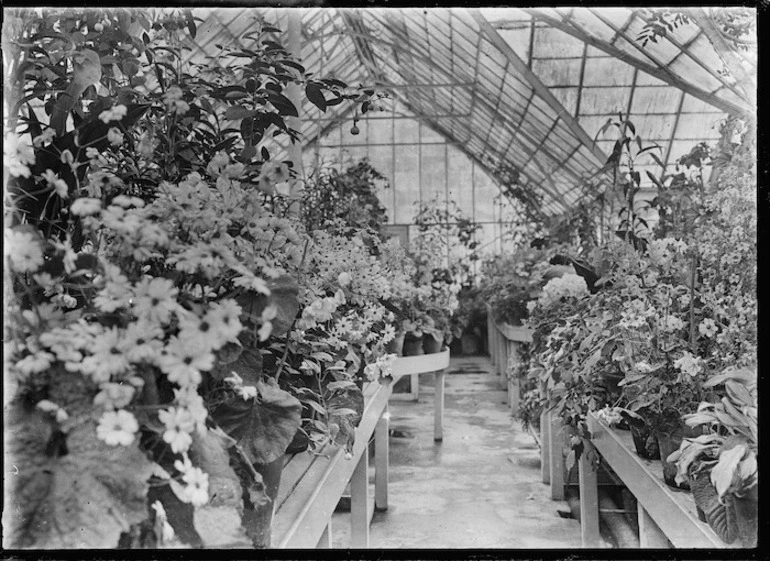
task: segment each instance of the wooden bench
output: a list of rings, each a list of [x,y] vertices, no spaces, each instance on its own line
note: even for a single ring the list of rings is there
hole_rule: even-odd
[[[331,519],[339,500],[349,483],[351,498],[351,548],[365,548],[369,547],[369,527],[375,509],[384,510],[388,509],[388,484],[389,425],[388,400],[392,390],[392,383],[373,382],[364,387],[365,408],[361,422],[357,428],[351,459],[345,459],[344,447],[327,445],[319,454],[302,453],[291,457],[285,466],[276,500],[272,531],[272,548],[330,548],[332,541]],[[375,457],[374,501],[369,500],[369,442],[374,435]]]
[[[363,391],[365,404],[362,419],[356,430],[351,459],[346,460],[344,447],[328,445],[319,452],[298,454],[289,458],[284,468],[276,501],[272,529],[272,548],[330,548],[332,541],[332,516],[340,499],[349,486],[351,502],[351,548],[369,548],[369,528],[375,510],[388,510],[389,401],[394,383],[403,376],[435,372],[436,382],[434,425],[434,440],[442,441],[444,370],[449,364],[449,350],[435,354],[396,358],[393,369],[393,380],[366,384]],[[374,437],[374,502],[369,498],[369,442]]]
[[[419,385],[416,381],[421,374],[433,372],[435,377],[434,410],[434,441],[441,441],[443,437],[443,420],[444,402],[445,370],[449,365],[451,352],[447,349],[438,353],[396,358],[393,367],[393,374],[394,382],[405,376],[411,376],[412,395],[417,399],[417,391],[415,387]],[[398,399],[398,394],[392,394],[391,399]]]
[[[506,323],[496,324],[489,312],[487,325],[490,357],[498,377],[501,390],[507,388],[508,404],[513,415],[518,414],[519,408],[519,379],[510,379],[507,374],[509,359],[517,360],[520,355],[520,345],[532,342],[532,330],[524,327],[512,326]]]
[[[599,547],[599,520],[597,476],[591,460],[594,453],[599,453],[637,500],[640,548],[732,548],[721,540],[705,522],[701,522],[698,518],[694,501],[690,493],[674,490],[665,483],[662,476],[662,464],[658,461],[652,461],[641,458],[635,452],[632,437],[629,431],[616,431],[598,419],[592,412],[587,415],[588,427],[592,434],[592,440],[581,455],[579,462],[579,476],[582,542],[584,547]]]

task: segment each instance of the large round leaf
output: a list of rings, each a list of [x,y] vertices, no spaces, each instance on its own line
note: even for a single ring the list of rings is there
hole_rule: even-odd
[[[242,447],[249,461],[256,464],[264,464],[275,460],[285,453],[301,423],[301,404],[295,397],[275,386],[259,381],[257,387],[259,395],[257,399],[246,400],[236,397],[217,406],[211,413],[218,425]]]

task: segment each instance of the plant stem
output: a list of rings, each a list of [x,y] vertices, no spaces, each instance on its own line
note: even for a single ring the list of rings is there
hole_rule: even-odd
[[[693,255],[690,288],[690,346],[691,352],[695,353],[695,326],[694,322],[695,318],[695,305],[694,307],[695,299],[694,290],[697,268],[697,256]]]

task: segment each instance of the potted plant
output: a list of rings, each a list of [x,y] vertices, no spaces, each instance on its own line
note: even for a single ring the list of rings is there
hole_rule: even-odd
[[[688,426],[705,428],[708,432],[695,438],[684,440],[679,448],[668,457],[677,467],[676,479],[680,481],[688,480],[700,512],[721,538],[729,544],[739,537],[745,547],[755,547],[757,539],[758,492],[758,473],[757,456],[758,446],[756,370],[751,368],[733,368],[710,377],[705,386],[721,389],[718,393],[719,401],[701,403],[696,412],[684,417]]]

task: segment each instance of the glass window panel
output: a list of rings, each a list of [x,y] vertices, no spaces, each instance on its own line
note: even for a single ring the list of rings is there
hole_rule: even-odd
[[[395,146],[394,178],[393,185],[395,202],[394,223],[410,223],[415,213],[414,203],[420,201],[420,168],[419,164],[420,154],[420,145]]]
[[[411,143],[420,141],[419,123],[417,120],[408,118],[396,118],[394,121],[394,142],[399,143]]]
[[[501,37],[508,43],[517,55],[525,61],[529,60],[530,29],[528,24],[524,27],[513,29],[499,29],[498,32]]]
[[[619,112],[626,113],[627,111],[631,88],[626,87],[600,88],[595,88],[583,88],[580,105],[580,111],[581,115],[605,115],[603,116],[615,115]]]
[[[445,206],[447,197],[446,192],[446,166],[445,149],[443,145],[421,145],[420,174],[422,202],[433,201]]]
[[[580,40],[554,28],[536,28],[533,44],[533,57],[538,58],[571,58],[581,56],[583,51],[583,42]]]
[[[686,114],[682,113],[679,120],[675,137],[678,139],[691,139],[696,140],[701,139],[705,139],[713,137],[713,133],[716,129],[715,125],[722,121],[722,115],[711,113],[690,113]]]
[[[660,88],[654,87],[637,87],[635,91],[631,108],[631,113],[636,114],[665,113],[676,113],[678,108],[681,97],[681,90],[671,87]]]
[[[447,151],[448,181],[447,179],[448,198],[455,201],[466,216],[473,216],[473,163],[460,149],[451,145],[447,145]]]
[[[574,116],[576,112],[578,95],[579,89],[575,87],[565,88],[554,88],[556,87],[550,89],[551,92],[570,115]]]
[[[474,197],[475,201],[474,218],[475,222],[489,222],[494,220],[493,209],[493,201],[495,196],[499,191],[495,183],[484,171],[480,166],[474,166]]]
[[[428,125],[424,123],[420,123],[420,143],[441,143],[445,142],[445,138],[439,133],[435,131]]]
[[[381,112],[377,112],[373,114],[377,117],[372,117],[365,119],[368,123],[368,142],[371,144],[391,144],[393,141],[393,120],[390,118],[381,118],[387,113]]]
[[[694,97],[686,93],[681,112],[684,113],[721,113],[721,110],[715,107],[707,102]]]
[[[532,63],[532,69],[536,76],[547,86],[569,86],[578,85],[580,81],[581,59],[535,59]]]
[[[587,86],[629,86],[633,84],[634,67],[618,59],[611,57],[598,57],[594,58],[587,58],[584,73],[584,84]]]
[[[384,176],[386,177],[390,186],[389,188],[380,187],[377,191],[378,198],[386,209],[389,223],[393,223],[395,215],[395,206],[393,182],[393,169],[394,165],[393,146],[371,146],[368,153],[369,159],[372,166]]]

